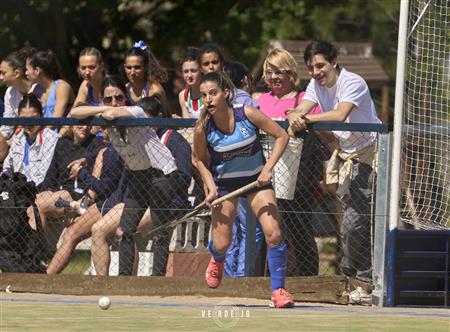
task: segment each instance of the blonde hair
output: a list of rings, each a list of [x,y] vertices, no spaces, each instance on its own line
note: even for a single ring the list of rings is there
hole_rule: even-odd
[[[200,128],[205,127],[205,126],[211,115],[210,114],[205,107],[195,124],[194,128]]]
[[[300,79],[298,75],[297,68],[297,63],[292,55],[288,51],[279,48],[275,48],[269,52],[264,62],[263,67],[263,78],[266,84],[269,85],[268,78],[264,75],[269,69],[271,67],[275,68],[278,70],[285,70],[295,90],[298,90],[300,87]]]
[[[81,51],[79,55],[78,60],[79,61],[81,57],[86,56],[94,56],[96,59],[97,64],[101,67],[102,71],[102,75],[105,76],[105,71],[104,64],[101,52],[97,49],[93,47],[86,47]],[[78,62],[77,71],[79,76],[81,77],[80,68],[80,66]]]
[[[103,60],[101,52],[96,48],[92,47],[86,47],[80,52],[79,57],[80,58],[83,56],[95,56],[99,65],[103,65]]]

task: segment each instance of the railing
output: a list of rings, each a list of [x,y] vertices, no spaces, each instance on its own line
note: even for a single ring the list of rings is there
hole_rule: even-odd
[[[310,135],[303,148],[293,200],[280,200],[279,207],[285,229],[286,239],[290,247],[289,252],[288,275],[331,275],[339,273],[340,237],[340,221],[342,214],[333,193],[323,192],[324,186],[319,183],[322,177],[322,163],[326,156],[318,156],[318,152],[323,153],[321,145]],[[334,130],[364,132],[378,132],[378,173],[375,199],[370,205],[377,208],[366,216],[376,221],[372,224],[373,262],[373,279],[377,296],[384,291],[385,276],[386,230],[389,186],[389,166],[390,129],[388,125],[376,124],[317,123],[309,127],[310,133]],[[70,126],[88,125],[103,126],[140,126],[163,127],[179,129],[193,127],[195,121],[186,119],[120,119],[113,121],[107,121],[101,118],[81,120],[67,118],[53,119],[40,119],[18,118],[16,119],[0,119],[0,125],[10,125],[29,126],[33,125]],[[170,236],[168,251],[181,253],[206,252],[206,243],[211,238],[210,217],[205,215],[178,226]],[[261,234],[255,234],[253,223],[257,223],[254,217],[247,216],[244,274],[248,276],[265,274],[263,250],[255,245],[255,238],[261,242]],[[65,273],[81,273],[91,266],[91,261],[78,261],[76,256],[69,265],[71,272],[65,271]],[[145,243],[141,250],[149,254],[141,259],[150,260],[152,245]],[[80,250],[87,251],[92,248],[87,240],[83,246],[77,243]],[[84,266],[78,270],[72,267],[77,263]],[[287,127],[287,122],[279,122],[280,126]],[[237,238],[242,237],[242,230],[238,230]],[[186,136],[192,130],[181,130]],[[153,273],[147,268],[147,272],[140,272],[146,275]],[[286,182],[293,181],[289,178],[284,178]],[[52,257],[47,257],[47,264]]]

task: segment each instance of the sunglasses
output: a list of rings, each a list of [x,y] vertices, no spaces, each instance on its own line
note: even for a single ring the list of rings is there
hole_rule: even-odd
[[[103,97],[103,102],[104,104],[108,104],[112,102],[114,98],[117,102],[123,102],[125,100],[125,96],[122,94],[118,95],[108,96]]]
[[[265,71],[265,76],[269,77],[273,76],[272,75],[276,77],[280,77],[284,74],[286,74],[289,72],[286,70],[270,70],[270,69]]]

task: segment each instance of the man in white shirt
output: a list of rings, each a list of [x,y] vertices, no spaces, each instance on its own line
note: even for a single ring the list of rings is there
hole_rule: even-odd
[[[332,131],[339,143],[327,169],[327,183],[338,183],[337,196],[341,200],[344,213],[341,232],[343,254],[340,268],[344,274],[365,281],[371,281],[372,275],[371,257],[370,206],[372,196],[373,168],[372,164],[375,156],[377,133],[370,132]],[[290,126],[293,131],[304,129],[308,123],[321,122],[372,123],[380,123],[366,82],[358,75],[339,67],[337,60],[337,50],[332,44],[322,41],[313,41],[305,49],[304,58],[311,80],[301,103],[294,109],[289,110],[288,115]],[[320,114],[308,114],[318,104],[322,110]]]

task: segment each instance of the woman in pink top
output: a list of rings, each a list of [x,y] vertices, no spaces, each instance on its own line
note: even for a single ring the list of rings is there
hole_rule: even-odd
[[[280,120],[288,119],[285,113],[287,109],[297,105],[301,100],[305,92],[299,92],[300,86],[300,80],[297,71],[297,63],[290,53],[283,49],[273,49],[267,56],[264,62],[263,69],[263,78],[270,91],[261,95],[257,100],[262,112],[273,119]],[[321,108],[317,107],[311,113],[319,113]]]
[[[285,234],[289,249],[289,257],[286,276],[309,276],[318,274],[318,252],[311,223],[310,215],[316,203],[315,194],[317,192],[322,175],[322,164],[320,144],[314,134],[309,133],[301,140],[292,138],[284,154],[289,154],[288,150],[293,151],[291,157],[283,155],[280,159],[279,165],[285,160],[285,169],[280,166],[279,174],[274,175],[274,187],[288,187],[293,181],[295,185],[293,198],[277,194],[281,218],[289,231]],[[270,91],[261,95],[257,100],[261,111],[274,120],[283,120],[288,119],[284,111],[299,104],[305,92],[300,92],[300,81],[297,71],[297,63],[291,54],[283,49],[273,49],[267,56],[263,65],[263,77]],[[301,150],[300,163],[294,166],[292,159],[297,157],[296,152],[299,145]],[[320,108],[316,107],[312,112],[316,113],[320,112]],[[294,171],[299,166],[298,172]],[[287,212],[288,211],[295,211],[295,213]]]

